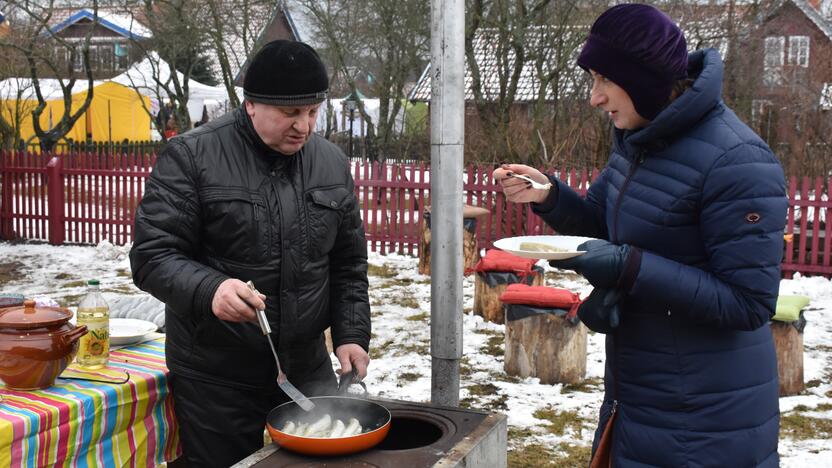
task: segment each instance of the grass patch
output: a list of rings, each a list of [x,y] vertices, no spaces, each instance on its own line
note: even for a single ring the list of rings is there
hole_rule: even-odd
[[[372,345],[370,348],[369,355],[371,359],[376,359],[382,357],[390,348],[394,344],[394,340],[388,340],[383,343],[379,345]]]
[[[71,275],[67,273],[63,272],[55,275],[53,278],[57,280],[66,280],[72,278],[72,275]]]
[[[482,351],[490,355],[495,356],[504,356],[504,338],[501,334],[497,336],[490,336],[485,345],[482,349]]]
[[[62,297],[54,299],[58,302],[61,307],[75,307],[79,304],[81,300],[87,293],[81,293],[83,294],[70,295],[66,295]]]
[[[132,275],[131,271],[130,270],[125,268],[120,268],[122,269],[117,269],[116,272],[117,276],[122,277],[131,277]]]
[[[557,450],[553,450],[541,444],[531,444],[524,446],[519,446],[509,450],[508,455],[508,467],[513,468],[570,468],[588,466],[591,452],[591,447],[586,447],[562,443],[557,446]]]
[[[385,278],[390,278],[394,277],[399,273],[394,269],[385,264],[378,266],[379,265],[368,264],[368,276],[373,276]]]
[[[475,371],[473,367],[470,363],[468,356],[463,356],[460,362],[460,377],[468,377],[472,375]]]
[[[795,411],[785,415],[781,415],[780,424],[780,438],[787,437],[798,440],[813,439],[826,439],[832,436],[832,420],[805,416],[799,413],[799,408],[806,408],[800,404]]]
[[[583,427],[584,419],[579,416],[577,412],[573,411],[557,411],[551,408],[539,409],[532,414],[536,418],[545,420],[549,423],[545,428],[547,431],[556,435],[563,435],[569,427],[576,431],[580,438]]]
[[[511,375],[504,372],[500,372],[498,373],[491,373],[490,375],[493,380],[498,381],[510,383],[518,383],[523,380],[519,377]]]
[[[523,428],[509,427],[507,433],[507,440],[510,446],[514,443],[522,443],[528,438],[535,434],[531,429],[527,428]]]
[[[409,382],[413,382],[419,379],[422,375],[418,373],[409,372],[406,372],[399,374],[398,378],[402,381]]]
[[[72,281],[65,283],[60,287],[64,288],[73,288],[86,287],[87,283],[85,280],[78,280],[76,281]]]
[[[483,335],[492,336],[504,336],[504,332],[502,331],[494,330],[483,328],[478,328],[473,330],[474,332],[475,333]]]
[[[421,322],[428,321],[430,314],[425,312],[419,314],[413,315],[406,317],[407,322],[408,321],[417,321]]]
[[[469,395],[484,396],[497,395],[499,392],[499,388],[493,384],[488,383],[484,384],[475,384],[465,388],[468,390]]]
[[[407,308],[418,309],[420,304],[416,299],[411,296],[397,296],[392,299],[391,303]]]
[[[415,342],[417,343],[406,344],[399,346],[394,349],[392,354],[397,357],[406,356],[412,354],[425,355],[429,353],[429,347],[428,343],[424,342]]]
[[[21,279],[25,276],[22,271],[24,266],[21,262],[13,261],[12,262],[0,263],[0,285],[16,280]]]
[[[576,393],[587,393],[592,392],[598,390],[598,387],[603,384],[603,380],[596,378],[594,379],[586,379],[576,383],[564,384],[561,389],[561,394]]]
[[[814,379],[809,381],[805,384],[805,388],[814,388],[819,386],[822,384],[822,380]]]
[[[124,285],[118,285],[114,286],[104,289],[104,291],[114,293],[120,294],[131,295],[136,294],[136,290],[130,285],[126,284]]]

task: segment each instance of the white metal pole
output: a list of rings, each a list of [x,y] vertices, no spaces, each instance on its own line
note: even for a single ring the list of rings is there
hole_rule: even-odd
[[[462,287],[463,269],[462,246],[463,241],[462,188],[464,128],[464,0],[431,0],[431,71],[432,81],[430,115],[431,141],[431,309],[431,344],[432,366],[431,403],[449,406],[459,406],[460,360],[462,356],[462,318],[463,302]]]

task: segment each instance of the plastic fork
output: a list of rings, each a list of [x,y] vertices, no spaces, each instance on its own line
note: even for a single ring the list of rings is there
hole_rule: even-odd
[[[256,314],[261,330],[267,339],[276,363],[278,372],[277,383],[280,389],[304,410],[308,412],[315,408],[315,404],[310,400],[299,390],[292,384],[288,380],[286,376],[282,371],[277,353],[271,337],[271,329],[263,309],[256,309]],[[259,294],[251,281],[246,284],[252,291]]]
[[[551,182],[544,184],[538,182],[525,175],[517,174],[512,172],[507,174],[510,177],[518,178],[527,182],[531,185],[532,188],[542,190],[547,190],[551,188],[552,184]]]

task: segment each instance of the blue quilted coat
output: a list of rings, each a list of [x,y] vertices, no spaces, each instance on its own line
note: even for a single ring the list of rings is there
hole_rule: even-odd
[[[689,76],[696,77],[693,85],[641,131],[617,131],[609,163],[583,199],[557,179],[559,196],[533,208],[545,221],[560,233],[598,237],[643,248],[642,264],[630,292],[621,300],[622,324],[606,341],[605,399],[595,437],[596,445],[612,410],[617,411],[613,434],[613,458],[615,467],[778,467],[778,385],[775,352],[768,323],[774,312],[778,292],[787,202],[783,169],[766,144],[720,101],[723,67],[720,55],[713,49],[691,53]]]

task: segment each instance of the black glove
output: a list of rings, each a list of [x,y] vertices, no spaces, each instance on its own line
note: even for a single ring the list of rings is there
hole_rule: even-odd
[[[585,277],[594,287],[607,289],[620,287],[620,280],[633,251],[639,250],[625,244],[617,245],[604,240],[595,239],[585,242],[578,246],[578,250],[583,250],[587,253],[563,260],[553,260],[549,262],[551,266],[562,269],[571,269]],[[640,251],[639,253],[636,267],[640,266]]]
[[[599,333],[610,333],[620,324],[620,312],[618,304],[620,297],[620,292],[615,289],[607,289],[595,288],[579,307],[577,314],[580,319],[589,329]]]

